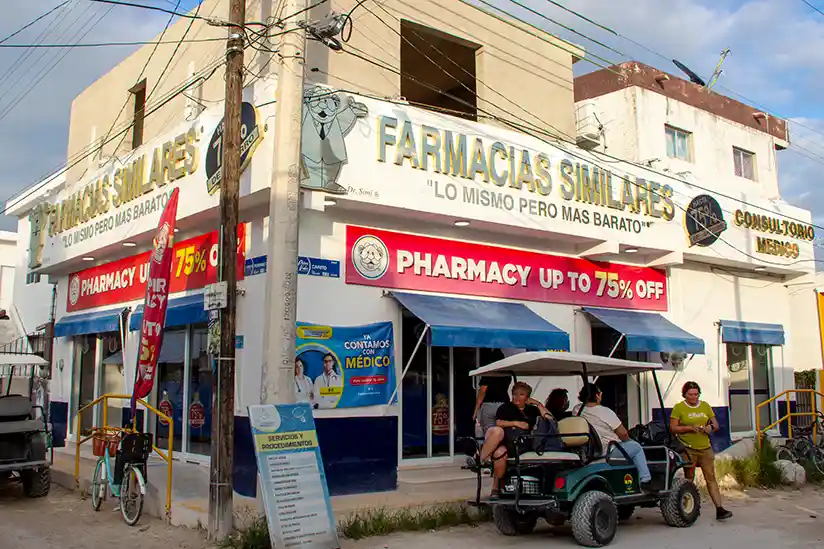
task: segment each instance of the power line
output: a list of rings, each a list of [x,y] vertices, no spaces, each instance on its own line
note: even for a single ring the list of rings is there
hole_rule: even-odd
[[[199,16],[194,14],[184,13],[177,11],[178,7],[172,10],[157,6],[149,5],[118,0],[88,0],[92,2],[110,4],[116,6],[130,7],[160,12],[172,15],[174,17],[178,17],[190,19],[199,19],[216,26],[234,26],[227,22]],[[268,28],[270,26],[266,23],[260,22],[246,22],[243,26],[254,25]],[[202,3],[198,2],[198,9]]]
[[[361,55],[345,49],[341,51],[359,58],[378,67],[414,81],[419,84],[447,97],[471,107],[474,106],[460,98],[412,76],[404,74],[398,69],[379,60],[375,61],[366,57],[367,53],[349,45],[349,48],[358,51]],[[551,145],[545,138],[535,135],[535,130],[540,134],[547,135],[545,131],[532,125],[525,126],[496,116],[492,113],[486,112],[498,121],[508,125],[520,131]],[[654,170],[647,166],[643,166],[627,160],[603,153],[599,153],[618,162],[630,165],[680,183],[685,185],[687,182],[665,173]],[[687,183],[692,187],[700,189],[708,193],[723,197],[738,203],[747,205],[774,215],[775,212],[762,206],[750,203],[693,183]],[[790,216],[782,215],[787,219],[806,225],[810,225],[816,228],[824,230],[824,228],[813,223]],[[597,163],[574,152],[564,149],[567,154],[596,165]],[[504,112],[512,116],[510,112],[487,100],[487,102]],[[575,142],[565,142],[577,148]],[[769,262],[753,256],[754,259],[768,263]],[[620,178],[632,183],[629,178]],[[549,135],[549,137],[557,139],[556,136]],[[774,263],[779,266],[784,264]]]
[[[79,44],[0,44],[0,48],[15,49],[29,48],[40,49],[66,49],[129,46],[161,45],[176,44],[180,42],[176,40],[171,41],[139,41],[117,42],[77,43]],[[199,43],[206,42],[225,41],[225,38],[205,38],[201,39],[191,39],[182,41],[185,43]]]
[[[0,45],[6,42],[10,39],[19,34],[25,30],[64,6],[72,0],[65,0],[59,4],[45,13],[39,16],[33,20],[16,31],[15,31],[1,40],[0,41]]]
[[[801,1],[812,9],[819,13],[819,14],[824,15],[824,11],[823,11],[817,7],[807,0],[801,0]]]

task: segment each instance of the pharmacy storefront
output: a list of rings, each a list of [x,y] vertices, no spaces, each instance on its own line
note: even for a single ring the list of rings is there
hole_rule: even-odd
[[[664,362],[662,385],[668,408],[679,400],[681,383],[696,380],[723,422],[719,446],[753,431],[757,403],[790,386],[793,367],[784,348],[792,344],[788,291],[782,281],[811,267],[813,233],[808,212],[749,196],[743,203],[641,168],[609,164],[577,148],[562,148],[530,136],[393,103],[308,89],[304,117],[295,396],[313,405],[322,455],[332,494],[395,489],[399,468],[424,464],[450,464],[459,458],[456,440],[474,433],[473,411],[477,388],[468,371],[523,349],[551,349]],[[33,212],[32,266],[58,283],[53,422],[75,437],[68,413],[103,393],[131,391],[150,238],[165,199],[175,186],[181,193],[166,333],[152,402],[175,419],[175,445],[188,459],[205,462],[209,453],[214,372],[202,293],[216,277],[217,196],[208,151],[219,117],[209,112],[135,153],[144,163],[93,174]],[[244,495],[255,496],[255,461],[245,408],[260,401],[268,222],[266,218],[273,142],[264,123],[273,112],[253,109],[248,128],[259,131],[242,178],[237,359],[235,490]],[[629,427],[658,415],[651,380],[641,377],[599,378],[606,401]],[[530,378],[540,399],[559,385],[576,392],[576,381]],[[163,442],[169,428],[143,414],[139,420]],[[127,404],[107,416],[129,421]],[[263,91],[249,103],[266,103]]]

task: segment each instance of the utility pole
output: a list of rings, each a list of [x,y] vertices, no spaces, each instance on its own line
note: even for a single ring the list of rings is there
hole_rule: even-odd
[[[216,389],[213,393],[209,514],[209,533],[213,539],[223,539],[231,533],[233,526],[233,492],[232,483],[234,440],[235,347],[237,291],[237,266],[239,190],[241,147],[241,110],[243,86],[245,0],[230,0],[229,19],[229,35],[226,52],[224,129],[222,139],[223,148],[220,205],[220,252],[219,271],[220,281],[226,283],[227,297],[226,308],[220,311],[220,348],[216,363]]]
[[[304,32],[307,7],[307,0],[285,0],[282,12],[286,16],[278,54],[279,59],[272,185],[270,189],[267,274],[267,303],[264,330],[264,349],[261,388],[261,403],[291,403],[295,401],[294,375],[297,285],[297,271],[301,157],[301,136],[306,38]]]

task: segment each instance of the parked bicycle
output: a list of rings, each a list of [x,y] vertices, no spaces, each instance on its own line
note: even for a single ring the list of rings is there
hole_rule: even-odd
[[[94,437],[94,454],[99,457],[92,481],[91,499],[94,510],[98,511],[105,500],[111,495],[119,500],[119,509],[126,524],[132,526],[137,524],[142,514],[146,489],[146,465],[152,449],[152,439],[150,434],[133,432],[113,433],[102,432]],[[115,458],[114,468],[111,463],[111,457]]]
[[[782,444],[776,447],[777,453],[776,457],[780,460],[788,460],[793,462],[806,461],[810,463],[817,469],[819,473],[824,474],[824,429],[824,415],[819,412],[818,416],[815,420],[816,424],[816,433],[818,441],[814,440],[813,435],[813,426],[797,427],[793,429],[793,438],[789,438]]]

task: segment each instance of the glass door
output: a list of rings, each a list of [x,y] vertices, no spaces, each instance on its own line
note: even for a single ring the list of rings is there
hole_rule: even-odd
[[[756,406],[768,400],[774,394],[773,379],[772,346],[757,344],[752,346],[742,343],[726,343],[729,380],[730,428],[733,434],[749,434],[755,431]],[[759,426],[763,429],[771,424],[776,416],[774,406],[765,406],[757,410],[759,418]]]
[[[74,337],[74,354],[72,368],[72,399],[74,411],[71,415],[69,428],[71,433],[75,435],[76,414],[79,409],[91,403],[95,397],[97,342],[97,335],[82,335]],[[81,419],[80,430],[83,435],[90,433],[95,421],[95,414],[91,409],[83,412]]]
[[[187,337],[187,330],[170,330],[165,332],[157,366],[157,375],[156,408],[173,420],[174,452],[187,451],[183,445],[183,424],[185,364]],[[164,450],[168,448],[169,436],[169,425],[166,420],[156,416],[155,432],[158,448]]]
[[[102,345],[101,380],[100,394],[127,394],[131,392],[126,390],[124,376],[123,355],[121,347],[121,339],[119,333],[107,333],[100,341]],[[128,406],[128,401],[110,399],[107,408],[106,426],[115,427],[123,427],[123,406]]]
[[[753,409],[754,407],[770,399],[774,393],[773,382],[772,347],[770,346],[758,344],[751,347],[752,355],[752,391]],[[763,429],[772,424],[775,418],[773,406],[766,405],[757,410],[760,428]]]
[[[213,376],[211,360],[207,352],[208,326],[204,325],[191,327],[190,358],[188,362],[189,367],[185,373],[187,381],[186,399],[187,403],[186,440],[186,452],[200,456],[209,456],[211,452],[211,428],[212,410]]]

